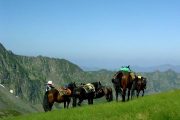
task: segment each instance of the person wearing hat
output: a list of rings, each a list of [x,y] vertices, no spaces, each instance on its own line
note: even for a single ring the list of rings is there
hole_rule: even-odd
[[[46,91],[45,89],[46,92],[52,89],[53,87],[54,89],[54,83],[53,85],[52,81],[48,81],[46,85]]]

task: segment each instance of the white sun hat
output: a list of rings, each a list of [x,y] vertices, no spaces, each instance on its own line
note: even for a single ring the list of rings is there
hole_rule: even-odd
[[[46,84],[53,85],[52,81],[48,81],[48,83]]]

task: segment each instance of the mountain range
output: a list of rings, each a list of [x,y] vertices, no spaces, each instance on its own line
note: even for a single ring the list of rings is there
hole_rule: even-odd
[[[6,96],[8,90],[12,90],[15,92],[11,96],[17,97],[31,105],[41,107],[37,110],[42,110],[42,106],[41,106],[43,97],[45,90],[45,85],[48,80],[52,80],[56,87],[63,86],[68,83],[72,82],[76,82],[77,84],[97,81],[101,81],[103,85],[112,86],[111,80],[116,71],[107,70],[103,69],[96,71],[85,71],[77,65],[69,61],[64,59],[52,58],[42,56],[32,57],[17,55],[12,52],[13,51],[6,50],[4,46],[0,42],[0,84],[6,87],[5,93],[2,89],[1,92],[2,92],[1,97],[4,97],[8,99],[10,98]],[[166,91],[166,90],[180,88],[180,74],[169,68],[166,71],[166,67],[160,67],[164,69],[157,69],[155,72],[151,67],[150,72],[144,71],[140,73],[138,69],[132,68],[137,74],[144,76],[148,79],[147,84],[146,94],[150,94],[152,93]],[[4,103],[2,99],[0,99],[0,108]],[[3,108],[10,108],[6,102],[7,105],[4,105]],[[179,68],[177,65],[176,69],[179,70]]]
[[[168,70],[172,70],[178,73],[180,73],[180,65],[162,64],[164,65],[152,66],[147,67],[137,66],[138,65],[131,66],[132,70],[136,71],[137,72],[152,72],[157,71],[164,72]],[[82,66],[81,68],[85,71],[98,71],[102,69],[103,68],[95,67],[90,67]],[[114,69],[110,68],[108,70],[112,71],[116,71],[120,69],[121,68],[112,68]]]

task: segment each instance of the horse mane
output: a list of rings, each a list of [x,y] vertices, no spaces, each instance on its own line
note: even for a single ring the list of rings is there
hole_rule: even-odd
[[[67,87],[68,88],[72,91],[73,91],[73,89],[77,87],[75,82],[72,82],[68,84]]]
[[[117,79],[120,79],[121,78],[123,74],[122,71],[118,71],[115,75],[116,80]]]

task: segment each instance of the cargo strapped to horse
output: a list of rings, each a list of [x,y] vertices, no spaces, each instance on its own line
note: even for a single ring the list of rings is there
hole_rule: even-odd
[[[126,72],[131,72],[129,68],[125,67],[123,67],[119,69],[121,70],[119,71]]]
[[[130,72],[130,75],[133,81],[135,78],[135,73],[134,72]]]
[[[95,92],[95,88],[93,84],[89,83],[87,85],[86,83],[83,87],[86,92],[86,93]]]
[[[65,95],[71,95],[71,90],[67,88],[62,87],[58,87],[60,88],[57,88],[58,92],[59,92],[60,96]]]
[[[142,75],[141,77],[139,74],[138,79],[142,79]]]

